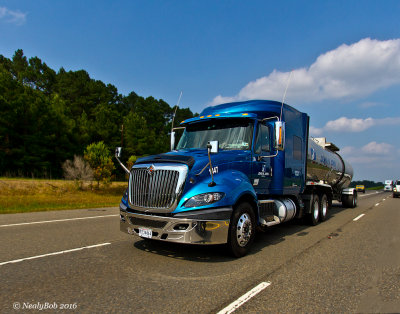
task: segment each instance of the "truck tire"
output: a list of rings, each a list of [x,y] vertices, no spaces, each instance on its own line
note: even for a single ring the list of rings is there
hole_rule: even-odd
[[[355,191],[354,194],[350,195],[346,195],[342,197],[342,203],[343,207],[350,208],[355,208],[357,205],[357,194]]]
[[[252,206],[248,202],[243,202],[238,205],[234,210],[232,216],[229,227],[228,240],[227,244],[228,248],[232,254],[236,257],[240,257],[245,256],[248,252],[251,245],[254,240],[256,228],[256,224],[254,210]]]
[[[328,198],[326,194],[322,194],[322,195],[320,198],[320,213],[319,218],[321,222],[326,220],[328,216],[328,214],[330,207],[330,203]]]
[[[320,215],[320,203],[318,195],[314,194],[312,197],[311,208],[311,212],[309,215],[309,221],[311,225],[317,225],[319,221]]]

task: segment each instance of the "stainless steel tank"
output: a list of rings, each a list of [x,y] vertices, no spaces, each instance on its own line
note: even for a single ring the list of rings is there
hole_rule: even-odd
[[[353,169],[349,163],[343,160],[343,158],[336,152],[339,150],[334,144],[326,142],[325,138],[310,138],[308,143],[307,164],[307,180],[312,181],[321,181],[332,186],[335,190],[339,190],[348,187],[353,177]]]

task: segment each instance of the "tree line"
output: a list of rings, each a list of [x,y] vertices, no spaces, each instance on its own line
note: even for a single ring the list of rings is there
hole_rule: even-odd
[[[19,176],[59,178],[63,175],[62,164],[67,160],[73,159],[74,155],[83,156],[86,148],[93,143],[103,142],[109,152],[113,152],[115,147],[124,145],[123,161],[127,161],[129,157],[161,153],[169,150],[169,134],[175,109],[164,101],[149,97],[145,98],[138,95],[133,91],[126,96],[120,94],[115,86],[91,78],[85,70],[67,71],[62,67],[56,72],[37,57],[26,58],[21,48],[9,59],[0,54],[0,176]],[[177,108],[175,121],[179,122],[194,116],[189,108]]]
[[[357,181],[352,181],[350,185],[350,187],[356,187],[356,185],[364,185],[366,189],[367,188],[374,188],[383,187],[384,185],[384,183],[382,182],[376,182],[368,180],[361,180]]]

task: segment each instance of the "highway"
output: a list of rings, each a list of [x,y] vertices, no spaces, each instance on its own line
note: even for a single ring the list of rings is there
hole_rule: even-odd
[[[358,207],[354,209],[342,209],[338,203],[333,205],[328,220],[313,227],[294,220],[257,234],[251,254],[239,259],[231,258],[222,246],[193,246],[147,241],[119,232],[119,208],[92,209],[0,215],[0,280],[1,286],[0,313],[30,312],[42,308],[89,313],[97,312],[174,313],[306,313],[316,312],[343,313],[369,313],[400,312],[400,199],[393,199],[391,193],[368,192],[360,195]]]

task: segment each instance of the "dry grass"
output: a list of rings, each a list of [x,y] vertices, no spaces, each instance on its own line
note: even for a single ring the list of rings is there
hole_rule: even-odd
[[[127,186],[127,182],[114,182],[106,187],[101,186],[98,190],[92,189],[88,183],[85,184],[82,190],[78,190],[74,181],[58,180],[44,180],[0,178],[0,214],[7,213],[42,211],[65,209],[70,209],[102,207],[111,207],[118,206],[123,193]]]

